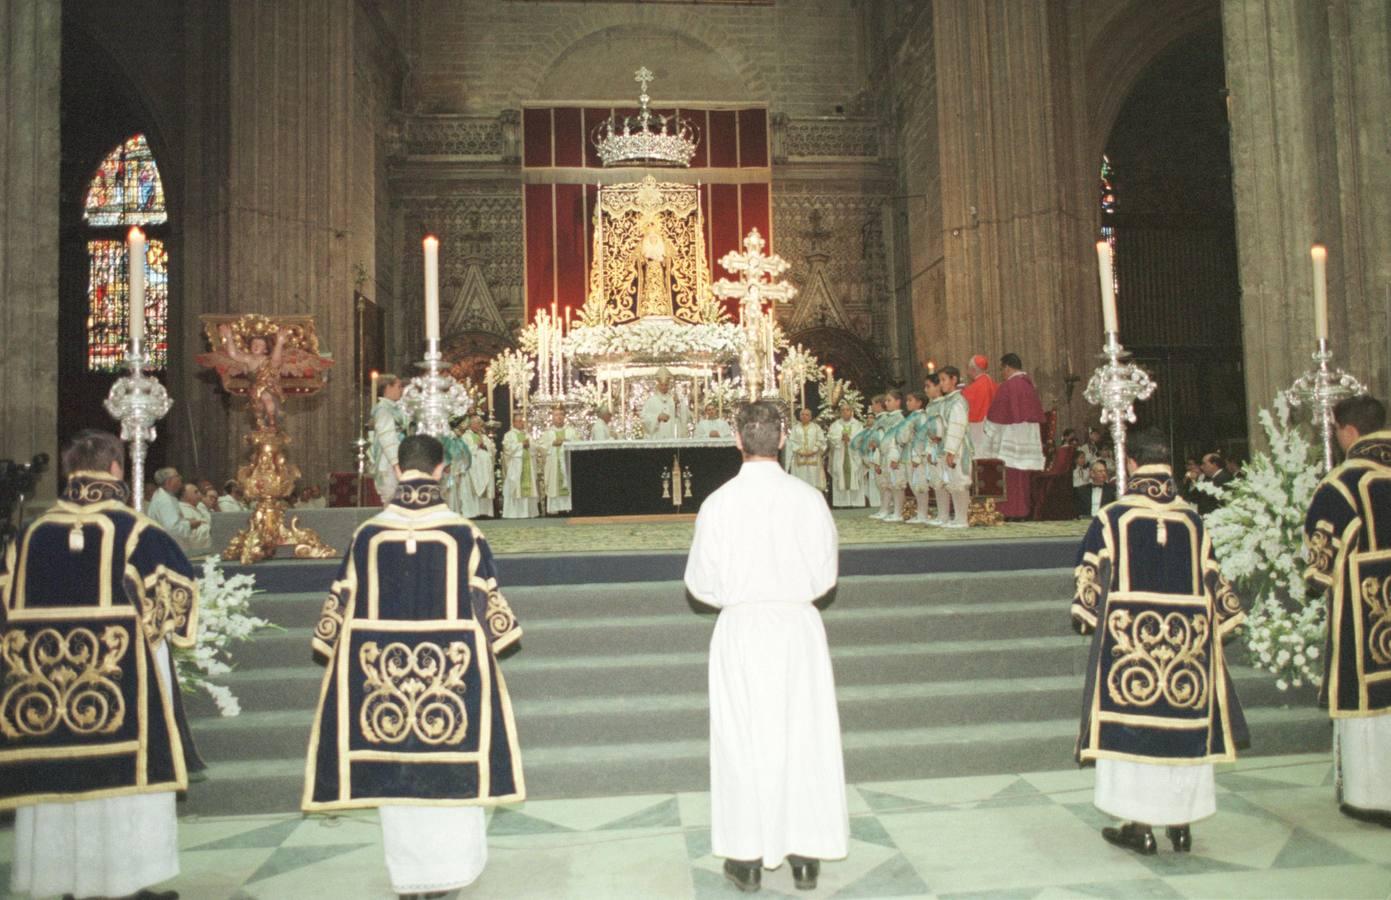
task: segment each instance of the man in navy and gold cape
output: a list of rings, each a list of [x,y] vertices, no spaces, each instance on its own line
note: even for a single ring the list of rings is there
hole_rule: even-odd
[[[399,446],[400,481],[386,509],[357,529],[312,640],[314,652],[327,666],[309,746],[303,809],[309,813],[378,806],[392,888],[401,894],[449,891],[472,883],[486,865],[485,806],[525,799],[525,787],[511,703],[495,654],[517,642],[523,633],[497,584],[491,551],[481,532],[468,520],[449,511],[439,488],[444,462],[443,446],[433,436],[413,435]]]
[[[1104,812],[1128,821],[1123,827],[1102,829],[1106,840],[1148,855],[1157,851],[1152,825],[1165,825],[1175,850],[1191,849],[1190,823],[1215,813],[1214,762],[1235,760],[1235,748],[1247,745],[1245,722],[1227,671],[1221,644],[1245,618],[1239,599],[1220,570],[1199,514],[1179,497],[1168,462],[1167,445],[1154,433],[1139,433],[1130,441],[1128,493],[1094,517],[1079,553],[1071,615],[1078,631],[1093,634],[1076,755],[1080,764],[1097,764],[1094,804]]]
[[[186,789],[188,768],[201,768],[188,736],[169,657],[169,644],[190,645],[197,629],[197,588],[192,567],[174,539],[152,520],[130,509],[122,477],[123,445],[110,433],[87,430],[76,435],[62,455],[67,479],[61,499],[27,528],[7,550],[0,576],[0,809],[17,808],[11,889],[22,895],[126,896],[178,875],[175,792]]]
[[[1386,430],[1385,405],[1366,395],[1343,399],[1333,411],[1337,437],[1347,459],[1327,475],[1315,492],[1306,518],[1305,539],[1308,562],[1305,578],[1312,596],[1326,593],[1328,627],[1320,701],[1333,717],[1342,783],[1341,810],[1351,817],[1391,827],[1391,431]]]

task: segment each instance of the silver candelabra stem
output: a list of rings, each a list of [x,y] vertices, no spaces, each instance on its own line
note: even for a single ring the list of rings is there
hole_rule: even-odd
[[[411,380],[403,392],[402,402],[417,424],[417,433],[428,434],[441,439],[450,433],[450,420],[468,413],[472,401],[463,385],[444,371],[440,342],[436,340],[428,340],[425,358],[419,365],[426,373]]]
[[[1106,361],[1096,369],[1088,383],[1084,396],[1089,403],[1101,407],[1101,424],[1110,426],[1115,451],[1117,496],[1126,493],[1126,440],[1127,426],[1135,421],[1134,402],[1150,398],[1156,388],[1156,384],[1146,371],[1133,363],[1124,361],[1129,355],[1120,343],[1117,332],[1107,332],[1102,355]]]
[[[1334,466],[1334,428],[1333,409],[1340,400],[1365,392],[1366,388],[1353,376],[1330,365],[1332,358],[1327,339],[1319,339],[1317,349],[1312,355],[1316,366],[1302,375],[1283,393],[1291,407],[1309,406],[1315,427],[1319,430],[1323,445],[1325,473]]]
[[[173,403],[163,385],[155,378],[144,373],[148,358],[143,346],[137,344],[127,350],[125,361],[129,374],[118,379],[112,386],[104,405],[109,414],[121,423],[121,439],[130,443],[132,500],[136,511],[144,511],[143,489],[147,446],[157,438],[154,423],[165,416]]]

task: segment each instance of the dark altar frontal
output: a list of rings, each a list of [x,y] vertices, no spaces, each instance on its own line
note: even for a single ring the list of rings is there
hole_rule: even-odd
[[[697,512],[703,500],[736,474],[742,463],[742,455],[730,439],[708,440],[630,440],[574,443],[571,450],[572,516],[622,516]]]

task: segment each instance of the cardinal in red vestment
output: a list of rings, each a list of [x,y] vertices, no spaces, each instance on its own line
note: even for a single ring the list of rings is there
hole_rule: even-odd
[[[1031,377],[1022,370],[1022,363],[1017,354],[1007,353],[1001,359],[1003,380],[999,385],[986,416],[984,457],[1001,459],[1005,465],[1007,499],[999,505],[999,511],[1008,518],[1025,518],[1029,515],[1032,472],[1044,470],[1046,464],[1042,446],[1041,425],[1044,421],[1044,413],[1037,389]]]

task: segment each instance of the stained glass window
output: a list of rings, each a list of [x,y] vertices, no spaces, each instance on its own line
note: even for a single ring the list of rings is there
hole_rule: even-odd
[[[168,355],[168,263],[166,242],[158,236],[168,220],[161,177],[144,135],[136,134],[112,150],[101,163],[89,183],[84,200],[84,220],[89,227],[87,246],[89,263],[87,333],[87,370],[108,373],[121,369],[129,337],[128,256],[125,231],[134,224],[151,229],[146,247],[145,342],[151,369],[164,370]]]
[[[120,226],[162,224],[168,220],[161,177],[144,135],[136,135],[115,148],[101,163],[89,184],[84,206],[84,221],[93,226]]]
[[[1114,223],[1110,218],[1116,213],[1118,202],[1118,195],[1115,184],[1115,172],[1108,156],[1103,153],[1099,175],[1099,200],[1102,217],[1102,222],[1100,230],[1101,239],[1106,241],[1110,246],[1113,263],[1112,271],[1116,289],[1119,294],[1119,280],[1118,276],[1119,266],[1115,263],[1117,246]]]

